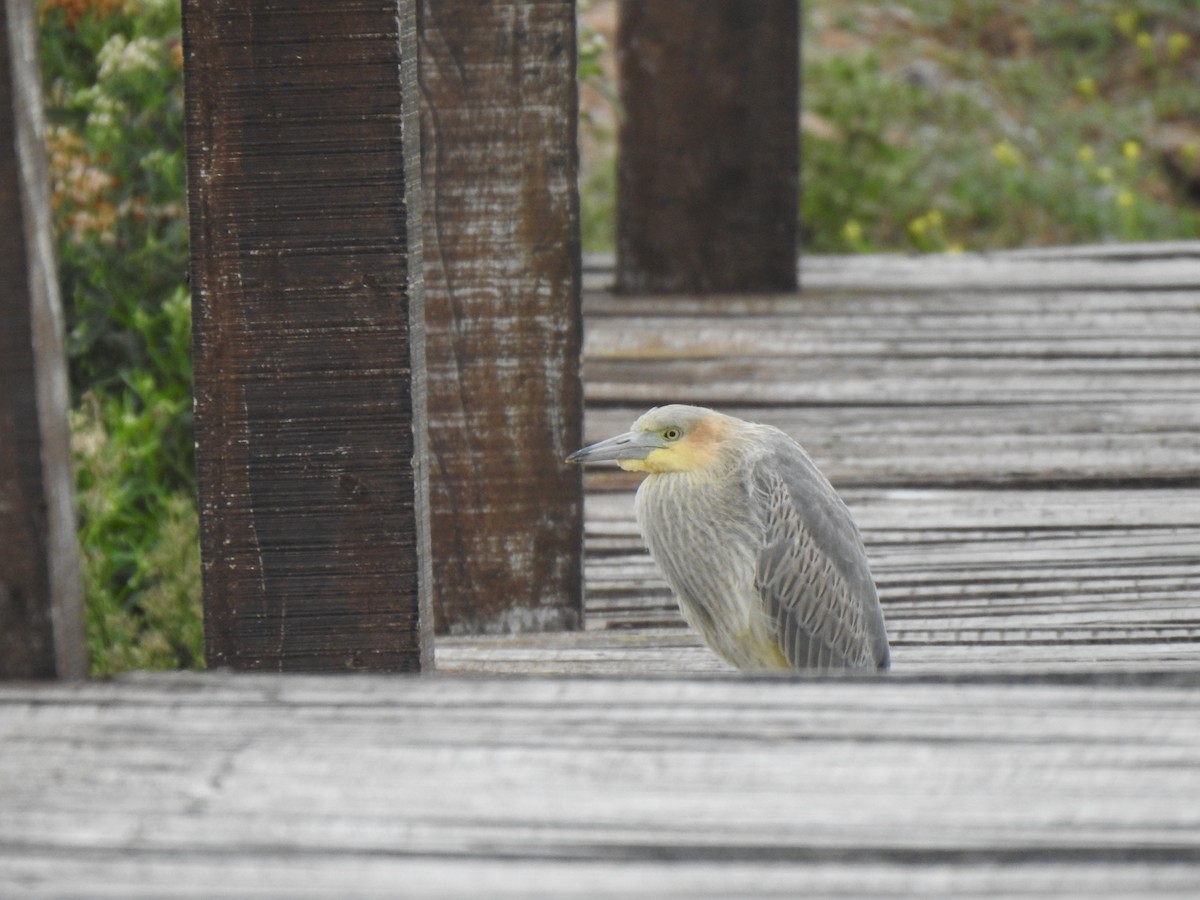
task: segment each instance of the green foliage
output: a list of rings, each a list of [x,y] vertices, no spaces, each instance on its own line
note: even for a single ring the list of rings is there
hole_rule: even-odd
[[[806,121],[802,139],[802,220],[807,248],[824,252],[883,250],[947,251],[1117,240],[1154,240],[1196,235],[1200,214],[1195,205],[1200,145],[1165,147],[1161,138],[1163,126],[1200,116],[1200,102],[1193,87],[1200,70],[1200,19],[1195,2],[1075,2],[910,0],[907,4],[859,3],[852,18],[831,0],[806,3],[804,70]]]
[[[187,239],[179,5],[168,0],[42,0],[41,47],[60,279],[67,311],[70,372],[74,397],[73,442],[85,574],[88,632],[94,674],[107,674],[127,668],[197,666],[202,660],[198,547],[194,493]]]
[[[202,624],[196,508],[188,491],[163,487],[179,480],[178,455],[171,449],[181,404],[162,395],[148,374],[130,372],[126,391],[105,396],[87,392],[72,417],[72,445],[76,468],[76,493],[81,516],[80,540],[83,552],[87,609],[87,635],[94,675],[106,675],[132,668],[198,667],[202,661]],[[186,303],[173,304],[187,314]]]
[[[589,168],[580,184],[581,202],[581,242],[584,250],[590,252],[611,249],[615,241],[616,161],[615,154],[609,154]]]
[[[903,228],[910,219],[924,212],[927,196],[920,183],[920,173],[926,161],[921,153],[891,130],[899,117],[918,117],[926,113],[927,98],[908,84],[888,77],[874,53],[866,52],[853,56],[835,56],[806,68],[806,85],[822,84],[819,97],[807,99],[807,108],[829,122],[831,139],[804,137],[802,147],[803,213],[801,219],[810,244],[820,243],[827,223],[836,223],[835,237],[853,250],[866,251],[874,245],[887,246],[903,239]],[[870,225],[870,237],[864,233],[864,225]]]
[[[1157,240],[1200,234],[1200,91],[1200,0],[972,0],[909,0],[905,2],[804,0],[801,224],[806,248],[817,252],[949,251],[1120,240]],[[600,145],[583,158],[582,202],[589,249],[610,249],[615,178],[610,177],[611,136],[588,134]],[[581,93],[585,115],[611,101],[598,93]],[[588,77],[611,77],[611,68],[589,58]]]
[[[164,334],[159,309],[185,283],[187,260],[181,61],[176,4],[130,4],[120,7],[94,6],[75,16],[47,2],[42,21],[43,71],[51,129],[49,136],[61,282],[69,308],[69,347],[73,387],[118,388],[123,370],[157,370],[164,357],[154,348]],[[176,381],[187,369],[170,360],[162,378]]]
[[[578,0],[578,78],[580,94],[579,139],[581,162],[580,194],[581,204],[581,241],[584,251],[601,251],[611,248],[615,242],[616,194],[616,124],[620,109],[610,44],[604,33],[594,25],[590,17],[597,12],[606,15],[610,24],[613,20],[612,3]]]

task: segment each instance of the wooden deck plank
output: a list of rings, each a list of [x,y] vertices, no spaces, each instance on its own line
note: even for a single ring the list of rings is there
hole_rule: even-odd
[[[937,256],[892,254],[854,257],[850,266],[845,256],[804,255],[799,276],[804,293],[835,291],[846,293],[880,292],[881,286],[893,292],[922,292],[957,289],[1008,293],[1017,290],[1047,290],[1092,289],[1103,291],[1125,288],[1167,290],[1196,287],[1200,282],[1200,246],[1193,240],[1162,242],[1035,248],[988,253]],[[586,254],[584,259],[585,289],[608,290],[614,282],[612,254]]]
[[[0,689],[0,896],[161,895],[534,897],[1194,897],[1200,876],[1200,403],[1200,243],[936,259],[807,260],[804,297],[587,298],[586,431],[592,439],[623,429],[650,403],[697,399],[795,433],[839,487],[864,534],[894,643],[894,670],[882,676],[747,678],[731,671],[688,631],[636,531],[629,474],[600,472],[586,478],[586,631],[438,640],[436,676],[410,677],[144,676],[83,685],[13,685]],[[605,272],[589,259],[586,282],[602,284]]]
[[[613,862],[478,858],[454,859],[452,866],[441,860],[359,856],[339,860],[329,853],[314,858],[279,851],[228,857],[221,872],[221,882],[229,888],[191,891],[188,887],[214,876],[211,855],[201,851],[180,854],[128,853],[117,859],[80,852],[68,860],[36,851],[0,863],[26,876],[23,885],[37,885],[47,871],[58,873],[59,880],[87,890],[105,882],[128,887],[125,897],[165,895],[208,898],[236,896],[343,897],[348,883],[354,885],[353,897],[395,897],[400,882],[407,896],[478,898],[485,889],[488,898],[621,898],[638,897],[723,900],[748,894],[771,898],[919,897],[957,899],[971,897],[1055,897],[1064,900],[1153,897],[1193,900],[1198,869],[1191,864],[1061,863],[1036,860],[1001,866],[990,860],[950,866],[940,862],[923,867],[906,862],[863,860],[852,865],[804,861],[786,864],[734,861],[696,862],[684,867],[674,862]],[[38,897],[52,894],[29,892],[22,896]]]
[[[100,883],[110,895],[143,896],[177,892],[184,871],[193,893],[306,895],[340,875],[360,892],[384,893],[417,876],[432,895],[454,895],[480,883],[453,870],[503,872],[507,890],[541,896],[612,896],[637,872],[675,897],[797,890],[818,871],[817,893],[886,886],[889,896],[929,896],[931,870],[944,875],[936,896],[993,895],[998,883],[1019,894],[1076,890],[1080,868],[1101,866],[1110,881],[1083,880],[1096,897],[1181,887],[1200,874],[1199,682],[1193,673],[1138,678],[1013,684],[991,679],[826,678],[822,679],[515,679],[232,676],[156,676],[78,686],[12,687],[0,693],[0,795],[0,895],[85,892]],[[994,867],[1011,868],[1007,881],[986,877]]]
[[[969,288],[973,290],[1003,292],[1025,289],[1069,290],[1073,289],[1108,290],[1133,287],[1145,289],[1164,290],[1200,287],[1200,253],[1195,242],[1178,242],[1170,246],[1148,244],[1140,246],[1059,248],[1057,252],[1023,251],[938,257],[931,266],[929,257],[917,255],[881,255],[858,258],[852,267],[837,257],[805,256],[800,281],[804,290],[873,291],[886,284],[891,291],[920,291]]]
[[[1036,255],[1036,266],[1026,254],[966,259],[872,259],[865,268],[878,276],[863,291],[817,290],[800,295],[718,298],[588,297],[585,380],[589,405],[586,430],[589,439],[623,428],[645,407],[672,399],[700,403],[779,426],[798,437],[837,484],[917,484],[1200,479],[1200,405],[1192,401],[1200,392],[1200,305],[1193,290],[1155,289],[1143,270],[1158,271],[1163,257],[1137,248],[1124,255],[1096,251]],[[1101,289],[1079,290],[1053,272],[1093,265],[1096,256],[1121,263]],[[1191,245],[1169,248],[1168,257],[1200,274],[1200,255]],[[969,280],[981,267],[1008,287],[1005,291],[981,292]],[[939,282],[938,291],[910,289],[902,274],[911,270]],[[1041,289],[1021,288],[1020,273],[1032,266],[1044,269]],[[829,276],[852,267],[839,260],[816,261],[816,270]]]
[[[1200,518],[1200,491],[1193,489],[1088,489],[1061,490],[849,489],[843,492],[864,534],[895,649],[895,669],[943,665],[955,658],[978,665],[1122,667],[1132,659],[1200,665]],[[644,549],[633,519],[632,496],[627,492],[593,492],[588,498],[587,608],[589,628],[596,630],[684,627],[668,588]],[[473,666],[483,666],[489,654],[481,648],[471,657]],[[463,659],[446,647],[438,659]],[[551,660],[542,661],[541,671],[553,671]],[[562,657],[557,664],[569,667],[577,662]]]
[[[649,404],[678,401],[706,403],[795,434],[843,493],[863,530],[895,644],[897,665],[1120,666],[1156,658],[1173,665],[1200,662],[1200,568],[1193,551],[1200,534],[1200,377],[1200,306],[1191,287],[1200,281],[1200,244],[1184,243],[936,258],[807,259],[804,294],[712,298],[614,296],[593,290],[587,297],[586,375],[588,440],[623,430]],[[606,471],[588,477],[588,626],[595,630],[683,627],[668,589],[641,547],[631,509],[638,476]],[[602,284],[603,262],[591,259],[589,285]]]

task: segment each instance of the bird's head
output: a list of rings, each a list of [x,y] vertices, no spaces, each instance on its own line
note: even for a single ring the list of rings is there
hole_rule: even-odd
[[[638,419],[630,431],[585,447],[568,457],[566,461],[583,464],[615,460],[622,469],[652,473],[691,472],[707,469],[719,460],[723,444],[732,437],[738,421],[709,409],[682,405],[672,405],[652,409]]]

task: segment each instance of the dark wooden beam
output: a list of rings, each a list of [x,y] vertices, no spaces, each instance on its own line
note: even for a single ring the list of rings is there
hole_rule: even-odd
[[[619,140],[617,236],[617,289],[628,292],[790,291],[796,288],[799,140],[799,0],[622,0],[617,48],[623,116]]]
[[[53,252],[45,161],[34,3],[0,1],[0,678],[84,677],[87,670],[80,571],[69,452],[68,401],[62,317]]]
[[[212,666],[284,670],[414,670],[431,665],[425,517],[420,199],[414,0],[185,0],[184,21],[195,344],[196,427],[208,664]]]
[[[581,620],[582,492],[580,474],[562,461],[580,442],[582,411],[579,359],[581,337],[576,134],[575,13],[573,0],[496,0],[421,0],[421,82],[424,99],[422,140],[426,204],[425,243],[429,373],[432,518],[438,629],[456,632],[528,631],[579,627]]]

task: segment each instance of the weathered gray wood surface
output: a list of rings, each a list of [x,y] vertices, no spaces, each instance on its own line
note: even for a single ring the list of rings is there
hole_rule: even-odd
[[[1148,664],[1185,668],[1200,666],[1200,252],[1200,243],[1019,251],[989,256],[805,258],[803,294],[723,298],[614,296],[601,289],[613,279],[608,260],[587,260],[585,375],[588,441],[624,430],[646,406],[692,401],[779,426],[801,441],[844,494],[862,528],[887,616],[897,670],[954,672],[1017,666],[1033,671],[1124,669]],[[632,495],[639,477],[615,471],[588,475],[586,633],[535,646],[519,642],[442,642],[438,665],[457,671],[519,670],[619,672],[625,667],[674,674],[725,669],[686,632],[669,591],[643,549],[633,519]]]
[[[161,676],[79,686],[8,687],[0,694],[0,896],[161,896],[810,897],[1194,897],[1200,876],[1200,676],[1192,674],[1105,682],[881,678],[808,680],[514,679],[251,675]]]
[[[887,617],[896,670],[950,673],[1019,666],[1034,671],[1123,670],[1142,664],[1189,669],[1200,667],[1200,489],[963,490],[935,489],[848,490],[843,492],[863,531]],[[660,673],[727,670],[686,631],[668,588],[644,551],[634,523],[629,493],[593,493],[588,498],[587,633],[535,644],[503,640],[491,642],[441,642],[438,651],[439,668],[460,671],[537,669],[620,674],[624,665]]]
[[[0,688],[0,896],[127,896],[870,897],[1195,897],[1200,886],[1200,441],[1192,360],[1200,356],[1200,247],[1192,244],[959,259],[814,261],[806,296],[696,303],[589,296],[586,371],[608,379],[585,379],[589,437],[624,427],[649,399],[712,402],[793,430],[837,481],[862,526],[895,643],[894,672],[884,676],[752,680],[730,672],[687,631],[633,528],[631,483],[620,473],[589,478],[586,508],[588,630],[563,634],[438,640],[436,677],[141,676],[108,684]],[[758,392],[726,405],[728,365]],[[676,396],[661,367],[680,358],[693,367]],[[877,391],[846,384],[855,366],[877,371]],[[1054,360],[1089,368],[1073,381],[1051,371]],[[1035,286],[1003,291],[1004,269]],[[859,267],[882,273],[855,288]],[[1158,378],[1164,358],[1179,370]],[[590,282],[612,277],[593,265]]]

